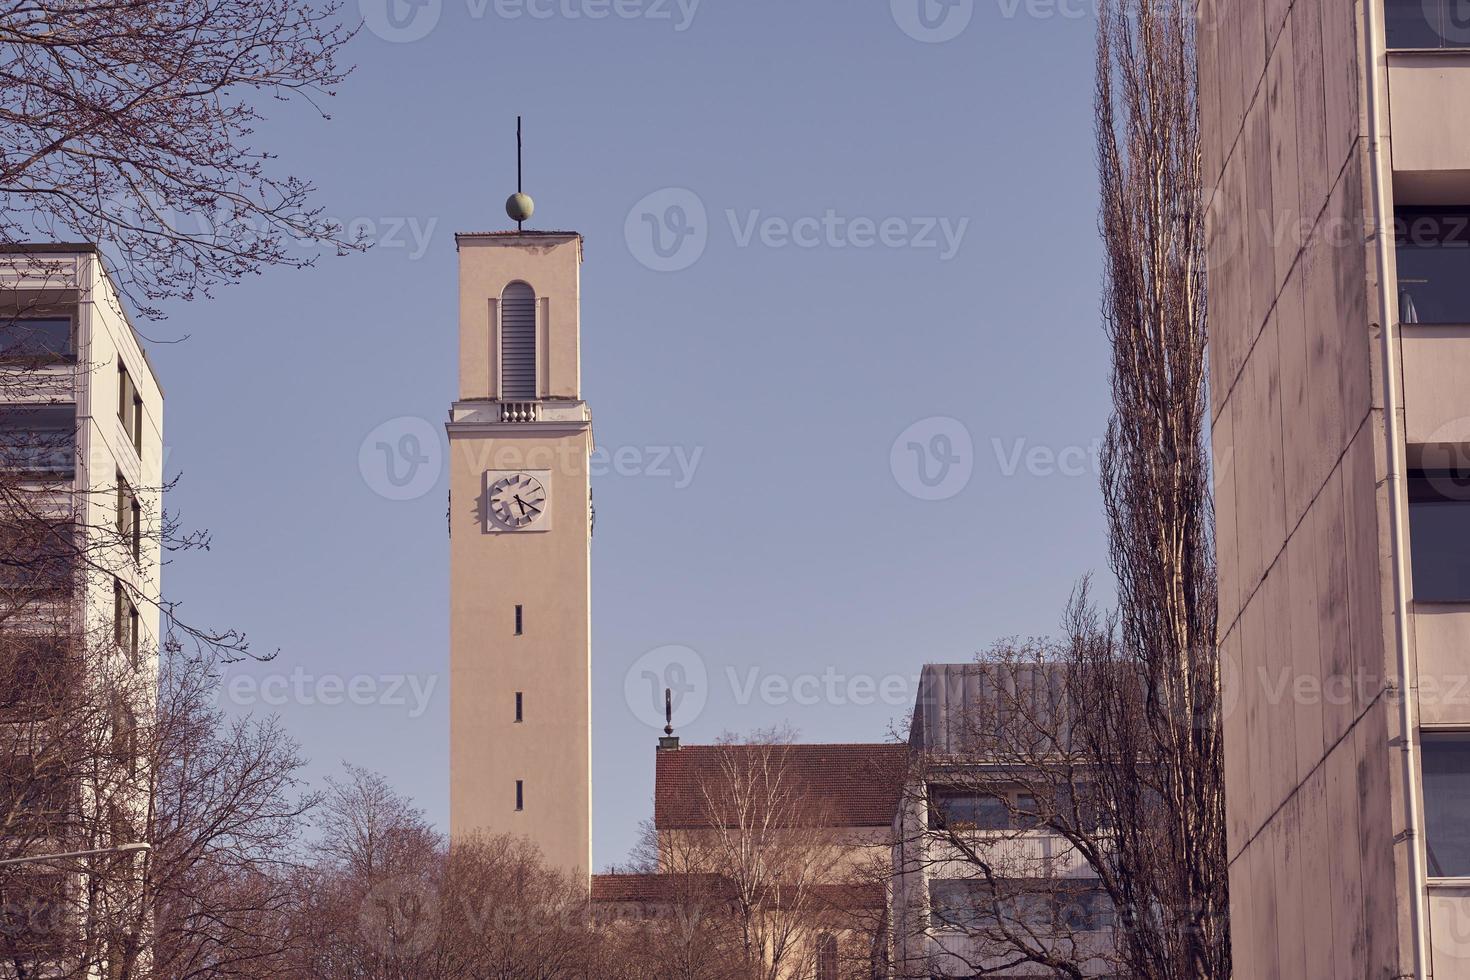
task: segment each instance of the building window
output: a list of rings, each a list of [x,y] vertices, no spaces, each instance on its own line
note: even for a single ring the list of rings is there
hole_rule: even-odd
[[[1001,924],[1048,930],[1060,927],[1076,932],[1101,931],[1112,927],[1116,920],[1112,904],[1105,891],[1096,885],[1096,879],[1082,879],[1074,881],[1002,881],[993,887],[983,879],[936,879],[929,882],[931,914],[936,927],[976,934],[998,929]]]
[[[138,774],[138,738],[136,713],[129,707],[122,704],[114,705],[112,724],[112,748],[114,759],[125,766],[130,777]]]
[[[515,811],[521,811],[524,809],[524,793],[522,780],[516,780],[515,785]]]
[[[1394,210],[1400,323],[1408,324],[1470,324],[1470,207],[1439,208],[1421,207],[1405,207]]]
[[[518,636],[523,634],[523,606],[517,603],[514,607],[514,634]]]
[[[124,477],[119,473],[117,477],[117,529],[119,541],[127,547],[134,560],[141,560],[141,509],[135,493],[127,483]]]
[[[52,362],[70,360],[74,353],[71,316],[14,316],[0,314],[0,361]]]
[[[836,937],[829,933],[820,933],[816,941],[816,980],[839,980],[838,955],[838,945]]]
[[[507,286],[502,294],[500,306],[501,328],[501,373],[500,377],[501,399],[507,401],[529,401],[536,399],[536,298],[533,288],[525,282],[514,282]]]
[[[1470,823],[1464,816],[1470,812],[1470,732],[1424,733],[1421,736],[1426,849],[1429,875],[1433,877],[1470,877]]]
[[[523,720],[523,692],[515,692],[515,722],[520,724]]]
[[[931,912],[936,926],[974,934],[996,929],[1004,922],[1035,928],[1050,928],[1054,919],[1052,896],[1019,883],[1006,890],[994,890],[987,882],[977,879],[936,879],[929,882]]]
[[[118,649],[125,653],[133,667],[138,666],[139,634],[139,617],[136,607],[127,593],[127,589],[120,580],[114,578],[114,638]]]
[[[13,473],[33,475],[43,478],[67,479],[74,476],[76,463],[76,409],[74,405],[51,405],[31,407],[6,407],[0,410],[0,469]]]
[[[1470,23],[1457,9],[1457,0],[1385,0],[1385,23],[1386,45],[1389,49],[1437,49],[1470,47]]]
[[[1080,884],[1075,887],[1062,887],[1055,893],[1056,919],[1059,925],[1071,931],[1099,931],[1113,927],[1116,922],[1114,906],[1106,891],[1099,887]]]
[[[1453,602],[1470,601],[1470,472],[1449,470],[1415,470],[1407,474],[1407,491],[1409,503],[1410,547],[1414,600],[1424,602]]]
[[[118,366],[118,387],[119,393],[118,416],[124,430],[137,452],[141,454],[142,450],[143,418],[143,403],[135,384],[123,363],[119,359]]]
[[[1014,793],[991,794],[944,787],[931,787],[929,793],[929,829],[954,831],[1030,829],[1038,825],[1040,820],[1034,798],[1028,794]]]

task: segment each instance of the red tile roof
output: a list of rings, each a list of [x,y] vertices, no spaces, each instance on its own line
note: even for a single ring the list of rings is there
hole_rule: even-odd
[[[733,899],[735,895],[734,885],[727,879],[717,874],[672,875],[647,873],[643,874],[593,874],[591,881],[591,899],[593,903],[607,905],[640,905],[653,906],[698,900],[706,902],[718,898]],[[810,908],[854,911],[864,909],[883,909],[886,901],[883,885],[874,883],[856,884],[819,884],[811,887],[807,900]],[[778,906],[785,897],[778,887],[773,894]]]
[[[771,753],[771,766],[798,780],[809,794],[828,808],[825,818],[832,827],[886,827],[893,821],[900,798],[907,759],[907,746],[895,743],[875,744],[825,744],[690,746],[656,753],[655,826],[660,829],[686,829],[712,826],[715,821],[705,796],[705,786],[718,798],[718,788],[730,762],[740,758],[729,753]]]
[[[711,888],[721,879],[715,875],[702,875],[683,877],[648,873],[644,874],[598,874],[591,877],[591,898],[594,903],[660,903],[672,901],[684,893],[697,889]]]

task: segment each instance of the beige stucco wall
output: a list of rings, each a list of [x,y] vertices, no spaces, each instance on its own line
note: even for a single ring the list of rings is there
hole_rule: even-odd
[[[450,460],[451,834],[460,835],[475,830],[526,835],[537,843],[553,866],[590,873],[590,805],[589,457],[592,432],[584,410],[563,421],[500,423],[497,406],[486,398],[492,387],[493,328],[488,311],[509,282],[523,279],[534,287],[547,319],[541,326],[550,341],[538,344],[540,391],[576,399],[577,288],[580,239],[570,235],[551,240],[529,235],[501,239],[461,238],[461,396],[448,427]],[[490,531],[484,518],[489,470],[539,470],[548,492],[549,512],[537,525],[518,531]],[[524,694],[524,721],[514,721],[515,692]],[[524,609],[524,633],[514,635],[514,606]],[[515,781],[524,784],[524,810],[515,811]]]
[[[1395,172],[1470,171],[1470,114],[1463,110],[1470,102],[1470,53],[1448,51],[1441,53],[1396,54],[1391,57],[1388,75],[1392,112],[1392,159]]]
[[[534,233],[523,235],[458,235],[459,255],[460,319],[459,399],[464,400],[498,398],[499,300],[506,286],[517,280],[531,284],[537,296],[537,388],[540,398],[580,398],[580,287],[581,237],[573,233],[559,234]]]
[[[1241,977],[1388,977],[1407,972],[1407,850],[1397,837],[1405,825],[1396,749],[1398,714],[1388,688],[1393,670],[1382,416],[1372,306],[1376,277],[1364,216],[1366,167],[1361,4],[1316,0],[1226,0],[1209,4],[1199,37],[1202,134],[1210,212],[1211,383],[1220,595],[1220,635],[1228,682],[1225,751],[1235,970]]]

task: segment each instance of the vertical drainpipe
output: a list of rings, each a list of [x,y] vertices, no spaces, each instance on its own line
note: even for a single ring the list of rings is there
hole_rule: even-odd
[[[1373,231],[1378,272],[1377,292],[1383,381],[1387,467],[1386,482],[1388,496],[1401,733],[1401,754],[1406,826],[1403,843],[1409,848],[1410,914],[1416,980],[1426,980],[1430,973],[1425,910],[1425,869],[1420,814],[1416,705],[1417,681],[1410,658],[1407,553],[1405,526],[1406,495],[1402,475],[1406,444],[1399,417],[1398,314],[1393,278],[1394,258],[1389,246],[1392,218],[1388,206],[1387,188],[1392,167],[1384,152],[1381,111],[1387,103],[1385,84],[1386,45],[1382,0],[1364,0],[1367,118]]]

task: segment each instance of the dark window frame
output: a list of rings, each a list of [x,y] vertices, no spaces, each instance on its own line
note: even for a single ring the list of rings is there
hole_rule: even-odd
[[[1428,878],[1470,879],[1470,835],[1464,819],[1464,807],[1470,800],[1470,730],[1460,729],[1430,730],[1420,732],[1420,771],[1425,819],[1424,836]],[[1441,792],[1441,784],[1448,784],[1454,776],[1465,787],[1452,797]],[[1449,759],[1450,753],[1442,751],[1447,745],[1460,747],[1459,759]],[[1458,763],[1452,769],[1446,762]]]
[[[0,314],[0,363],[45,365],[74,363],[76,359],[77,343],[77,327],[76,318],[72,313],[40,309],[23,314],[15,312]],[[65,321],[67,338],[61,350],[55,349],[54,345],[42,345],[35,349],[24,349],[19,353],[10,353],[9,332],[20,328],[21,323],[56,323]]]
[[[131,666],[135,668],[139,665],[139,647],[140,617],[136,606],[121,579],[114,578],[114,639],[117,647],[127,654]]]
[[[1470,326],[1470,253],[1470,203],[1439,206],[1402,206],[1395,209],[1394,219],[1399,319],[1402,324],[1432,326]]]
[[[44,478],[70,479],[76,476],[78,419],[76,403],[71,402],[50,404],[13,404],[0,408],[0,466],[13,473]]]
[[[1470,23],[1458,24],[1452,19],[1457,0],[1384,0],[1386,46],[1389,51],[1442,50],[1462,50],[1470,48]]]
[[[1409,469],[1405,478],[1409,512],[1409,546],[1413,601],[1417,603],[1470,603],[1470,554],[1456,544],[1460,541],[1470,542],[1470,469]],[[1447,527],[1458,534],[1446,534]]]

